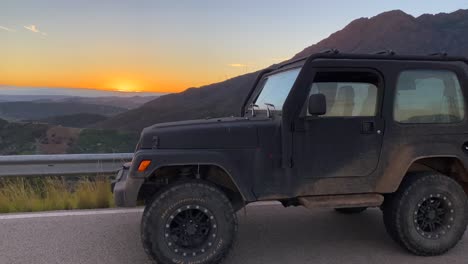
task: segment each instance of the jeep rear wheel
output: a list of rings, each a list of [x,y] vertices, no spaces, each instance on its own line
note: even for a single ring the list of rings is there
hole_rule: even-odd
[[[158,263],[218,263],[228,252],[232,245],[237,229],[237,221],[235,213],[229,200],[219,189],[209,183],[192,181],[171,186],[154,197],[153,201],[147,205],[143,214],[141,230],[142,243],[147,254]]]
[[[417,174],[408,176],[401,185],[397,192],[387,197],[383,207],[384,222],[389,235],[399,244],[414,254],[426,256],[443,254],[450,249],[455,246],[462,237],[466,229],[468,221],[468,208],[467,197],[461,186],[454,180],[444,175],[431,173],[419,173]]]
[[[356,214],[364,212],[367,208],[368,207],[354,207],[350,208],[335,208],[335,211],[344,214]]]

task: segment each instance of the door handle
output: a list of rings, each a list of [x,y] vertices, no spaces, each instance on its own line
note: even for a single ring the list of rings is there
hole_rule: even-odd
[[[363,121],[361,125],[361,133],[364,134],[371,134],[375,132],[375,122],[373,121]]]

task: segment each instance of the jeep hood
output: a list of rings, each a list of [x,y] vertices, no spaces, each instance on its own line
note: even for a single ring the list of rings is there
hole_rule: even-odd
[[[224,118],[208,119],[173,122],[157,124],[146,128],[142,131],[139,148],[150,149],[226,149],[253,148],[257,146],[257,130],[254,121],[244,118]]]

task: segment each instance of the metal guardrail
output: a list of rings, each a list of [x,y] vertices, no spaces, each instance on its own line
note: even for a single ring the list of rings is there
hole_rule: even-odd
[[[96,174],[114,173],[121,168],[123,163],[131,161],[134,153],[114,153],[110,154],[70,154],[48,155],[26,155],[4,156],[0,156],[0,177],[15,176],[44,176],[59,175]]]

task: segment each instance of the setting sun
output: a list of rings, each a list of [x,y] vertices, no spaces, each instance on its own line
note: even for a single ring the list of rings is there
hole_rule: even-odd
[[[110,88],[113,90],[121,92],[140,92],[141,90],[141,88],[133,82],[131,81],[116,81],[110,85]]]

